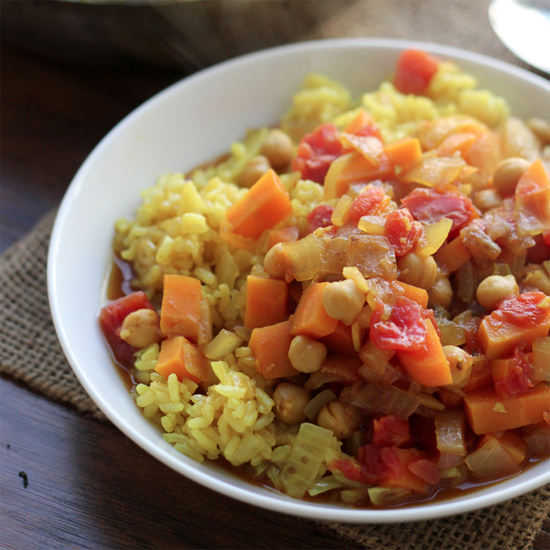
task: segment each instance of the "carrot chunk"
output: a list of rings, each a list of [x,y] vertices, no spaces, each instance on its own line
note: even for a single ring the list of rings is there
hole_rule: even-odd
[[[335,332],[339,320],[329,317],[324,308],[322,298],[323,291],[328,282],[321,283],[312,283],[303,293],[297,307],[294,315],[291,321],[291,326],[290,330],[292,335],[305,335],[314,338],[320,338],[326,336]]]
[[[325,177],[324,184],[324,198],[327,199],[340,197],[346,192],[351,184],[358,183],[367,183],[374,180],[387,178],[395,172],[393,167],[384,153],[378,165],[374,165],[360,153],[354,152],[343,155],[333,161]]]
[[[264,378],[269,379],[292,376],[298,374],[298,371],[292,366],[288,357],[288,352],[290,345],[291,338],[290,329],[290,321],[286,321],[265,327],[256,328],[252,331],[249,343],[252,353],[256,359],[256,369]]]
[[[345,133],[357,135],[363,135],[365,136],[370,135],[378,138],[382,141],[382,137],[379,129],[371,115],[367,113],[364,109],[359,109],[357,113],[345,129]]]
[[[424,322],[426,326],[426,340],[424,348],[418,351],[411,352],[405,351],[398,351],[398,355],[401,363],[409,375],[422,384],[428,386],[438,386],[447,385],[452,383],[452,379],[449,362],[445,356],[438,334],[433,324],[429,319],[425,319]]]
[[[160,329],[166,336],[181,335],[197,343],[201,322],[201,303],[202,299],[201,284],[199,280],[192,277],[174,274],[165,274],[164,279],[164,286],[160,317]]]
[[[210,380],[210,375],[208,361],[202,352],[191,342],[183,336],[173,336],[162,341],[159,356],[155,370],[167,379],[170,374],[175,373],[179,380],[187,378],[197,383]]]
[[[251,187],[247,193],[230,208],[225,213],[230,226],[230,231],[247,238],[258,239],[264,230],[271,228],[286,217],[292,210],[288,194],[283,184],[276,173],[271,168]]]
[[[325,344],[330,351],[346,355],[355,355],[355,352],[353,344],[353,339],[351,327],[344,324],[343,322],[339,321],[334,332],[322,338],[321,342]]]
[[[418,138],[406,138],[384,146],[384,150],[391,164],[395,166],[399,166],[402,170],[406,170],[410,168],[419,161],[422,155],[422,150]]]
[[[518,344],[529,344],[539,337],[547,335],[550,328],[550,299],[541,292],[525,292],[517,296],[506,299],[491,314],[484,317],[480,324],[478,334],[478,341],[484,353],[490,357],[499,357],[511,353]]]
[[[285,281],[250,275],[247,277],[246,306],[244,323],[246,328],[251,329],[279,323],[287,318],[288,285]]]
[[[446,137],[438,147],[438,153],[443,156],[452,156],[457,150],[463,158],[478,138],[476,134],[469,132],[455,132]]]
[[[283,242],[293,242],[298,240],[299,236],[299,229],[294,226],[286,227],[270,231],[268,241],[268,249],[272,248],[276,244]]]
[[[429,298],[428,293],[425,289],[406,283],[399,281],[393,281],[392,284],[397,285],[402,292],[404,296],[417,303],[423,308],[427,307]]]
[[[443,246],[434,256],[437,263],[444,272],[448,274],[455,272],[465,263],[469,260],[471,256],[469,252],[462,242],[462,241],[459,235],[451,241]]]
[[[543,414],[550,412],[550,386],[542,382],[528,393],[510,397],[502,397],[497,395],[493,389],[487,389],[469,393],[464,398],[466,412],[470,424],[475,434],[483,434],[508,430],[544,421]]]
[[[515,191],[515,205],[518,216],[518,229],[522,234],[533,235],[537,235],[550,230],[550,182],[548,174],[540,158],[527,169],[518,181]]]

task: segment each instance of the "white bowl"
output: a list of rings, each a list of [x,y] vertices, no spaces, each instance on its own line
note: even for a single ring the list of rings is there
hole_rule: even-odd
[[[250,484],[211,464],[198,464],[175,450],[141,414],[111,361],[97,322],[102,287],[110,264],[113,223],[117,218],[132,216],[140,200],[140,191],[153,184],[160,174],[172,171],[185,171],[226,151],[231,142],[242,138],[247,128],[277,122],[307,72],[321,72],[343,82],[356,93],[374,88],[392,73],[399,51],[413,47],[456,60],[462,68],[478,78],[480,86],[490,88],[507,99],[518,117],[548,116],[550,88],[544,80],[525,71],[487,57],[439,45],[392,40],[342,39],[312,42],[274,48],[223,63],[189,77],[153,97],[125,118],[94,149],[75,176],[61,204],[52,235],[48,260],[48,289],[53,320],[63,349],[75,373],[90,396],[110,420],[131,439],[162,462],[193,480],[218,492],[267,509],[315,519],[367,523],[424,520],[473,510],[509,499],[550,482],[550,459],[546,459],[510,479],[454,499],[387,510],[362,510],[296,500]]]

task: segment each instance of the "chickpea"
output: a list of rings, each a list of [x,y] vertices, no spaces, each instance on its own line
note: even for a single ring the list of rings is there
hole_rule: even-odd
[[[331,430],[339,440],[349,437],[353,431],[359,424],[360,418],[360,414],[358,409],[352,405],[337,400],[330,402],[322,408],[317,417],[317,424],[322,427]]]
[[[327,355],[327,348],[323,343],[302,335],[297,335],[291,341],[288,354],[289,359],[293,367],[297,370],[304,373],[310,373],[318,371],[321,367]]]
[[[482,280],[478,285],[476,294],[478,302],[487,309],[494,309],[498,302],[505,298],[506,298],[519,294],[519,288],[513,275],[499,276],[501,275],[491,275]]]
[[[354,320],[361,311],[365,301],[365,295],[359,289],[354,281],[350,279],[333,282],[329,284],[324,288],[322,296],[323,305],[326,312],[330,317],[340,320],[347,325],[351,325]]]
[[[278,419],[282,422],[289,425],[297,424],[306,419],[304,408],[309,400],[309,393],[302,387],[286,382],[281,382],[274,391],[273,398],[275,405],[275,413]]]
[[[264,258],[264,269],[269,275],[275,278],[279,278],[285,275],[286,257],[284,250],[284,243],[277,243],[268,251]]]
[[[449,278],[445,276],[439,276],[428,291],[430,303],[433,306],[440,306],[446,308],[450,307],[453,295],[453,290]]]
[[[464,387],[469,381],[473,364],[473,357],[464,350],[459,347],[452,345],[447,345],[442,348],[446,358],[449,362],[451,370],[451,374],[453,381],[451,384],[459,388]]]
[[[501,129],[503,150],[505,158],[510,157],[520,157],[532,162],[540,155],[541,143],[533,131],[521,119],[513,117],[509,117],[506,121]]]
[[[129,344],[134,347],[140,349],[144,348],[156,342],[160,341],[159,318],[157,313],[153,309],[144,308],[133,312],[126,316],[122,324],[120,332],[120,337]]]
[[[265,172],[271,168],[269,161],[265,156],[259,155],[249,160],[240,173],[238,177],[238,183],[243,187],[251,187]]]
[[[538,118],[532,118],[527,120],[527,125],[529,128],[537,137],[541,142],[544,145],[550,144],[550,121],[544,119]]]
[[[399,279],[404,282],[425,289],[430,289],[436,280],[438,271],[436,261],[430,256],[425,256],[415,253],[410,253],[398,258],[397,265],[400,271],[400,275]]]
[[[510,157],[499,162],[496,167],[493,176],[493,187],[502,197],[511,196],[514,194],[515,188],[519,179],[529,165],[528,161],[519,157]]]
[[[293,158],[294,150],[293,142],[286,133],[279,129],[271,129],[268,133],[261,146],[260,153],[268,159],[272,167],[276,170],[281,170],[287,167]]]

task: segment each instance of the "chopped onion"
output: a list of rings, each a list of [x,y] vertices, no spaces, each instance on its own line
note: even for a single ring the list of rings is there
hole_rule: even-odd
[[[360,230],[370,235],[385,235],[385,222],[386,218],[383,216],[366,215],[361,217],[357,225]]]
[[[347,261],[346,265],[356,266],[365,277],[381,277],[385,279],[397,279],[398,274],[395,253],[387,237],[360,233],[361,234],[352,234],[349,238],[349,247],[347,251]]]
[[[536,383],[543,381],[550,382],[550,337],[546,336],[537,338],[533,343],[532,347],[533,353],[533,361],[532,380]]]
[[[440,338],[442,345],[451,345],[460,346],[466,343],[466,336],[464,328],[460,326],[455,322],[442,317],[436,317],[436,322],[440,332]]]
[[[336,205],[332,214],[331,221],[334,226],[340,227],[344,225],[347,214],[350,207],[353,201],[352,197],[346,194],[341,197],[336,204]]]
[[[465,161],[460,157],[443,157],[433,156],[429,153],[425,153],[420,161],[410,170],[400,175],[400,179],[407,183],[415,183],[431,187],[453,183],[460,175],[463,169],[466,165]]]
[[[438,221],[431,224],[427,224],[423,226],[424,232],[424,241],[422,246],[419,250],[418,253],[424,256],[432,255],[445,243],[453,224],[452,220],[447,218],[442,218]]]
[[[358,152],[374,166],[378,166],[382,159],[384,152],[383,144],[380,140],[372,136],[359,136],[343,132],[338,136],[343,146],[347,148],[352,148]]]
[[[421,405],[430,409],[438,411],[445,411],[445,406],[441,402],[432,395],[420,392],[416,394],[418,398]]]
[[[465,464],[460,464],[458,466],[440,470],[441,479],[446,480],[446,484],[451,484],[449,485],[455,486],[460,484],[467,480],[468,476],[468,470]]]
[[[455,276],[456,288],[456,292],[459,298],[461,298],[466,304],[470,304],[473,299],[475,294],[474,273],[473,266],[471,261],[467,261],[460,267]]]
[[[355,384],[352,386],[348,386],[343,389],[340,395],[340,400],[349,403],[366,411],[385,415],[394,414],[401,418],[407,418],[415,412],[420,404],[417,396],[393,386],[387,386],[375,384]]]
[[[461,464],[464,463],[464,457],[456,454],[441,453],[438,462],[438,467],[443,470],[450,469],[454,469]]]
[[[550,457],[550,426],[541,423],[541,425],[533,427],[527,431],[523,438],[529,450],[534,456],[541,457]]]
[[[329,475],[322,478],[316,483],[307,491],[310,496],[316,496],[334,489],[339,489],[345,486],[344,484],[333,475]]]
[[[322,391],[316,395],[306,404],[304,408],[304,412],[307,418],[311,420],[314,420],[321,409],[328,403],[338,398],[331,390],[327,389]]]
[[[465,420],[462,412],[456,411],[445,411],[435,415],[435,430],[437,447],[441,454],[464,456],[466,455],[465,432]]]
[[[412,491],[407,489],[399,488],[372,487],[367,490],[368,492],[369,498],[372,504],[380,506],[402,500],[412,495]]]
[[[467,456],[465,462],[474,477],[480,479],[487,479],[497,477],[501,475],[510,474],[518,471],[519,467],[508,452],[505,450],[496,437],[489,435],[485,435],[479,448]]]

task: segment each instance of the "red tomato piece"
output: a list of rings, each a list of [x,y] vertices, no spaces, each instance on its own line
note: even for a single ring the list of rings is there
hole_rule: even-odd
[[[342,154],[343,148],[338,138],[338,129],[332,124],[323,124],[316,128],[312,133],[305,136],[301,141],[297,150],[297,155],[292,162],[292,170],[301,172],[303,178],[322,184],[326,174],[332,162]]]
[[[413,461],[408,464],[408,469],[415,475],[422,480],[431,485],[434,485],[440,481],[440,474],[439,470],[437,466],[434,462],[427,459],[421,459],[423,458]]]
[[[310,232],[322,227],[326,227],[331,225],[331,218],[334,210],[333,206],[322,204],[316,207],[308,214],[307,219],[308,219]]]
[[[421,94],[426,90],[432,78],[437,71],[438,67],[438,60],[426,52],[411,49],[403,52],[398,59],[396,71],[394,78],[394,84],[398,91],[407,94]]]
[[[365,475],[362,467],[360,463],[354,459],[337,459],[328,464],[329,471],[339,471],[348,479],[364,483],[369,482],[365,479]]]
[[[396,256],[403,256],[413,250],[422,235],[423,230],[420,222],[414,220],[413,216],[407,208],[401,208],[390,213],[386,219],[385,228],[385,232],[394,250]]]
[[[449,191],[443,191],[434,189],[416,188],[401,200],[402,204],[407,207],[412,214],[416,219],[425,223],[434,223],[445,217],[452,220],[453,224],[449,234],[449,239],[452,240],[464,226],[477,216],[474,205],[468,197]]]
[[[426,326],[424,320],[426,316],[423,308],[417,303],[403,296],[398,296],[395,301],[388,319],[384,319],[385,315],[385,306],[379,301],[379,306],[373,310],[370,322],[370,340],[377,346],[382,349],[405,351],[415,351],[422,350],[427,338]]]
[[[140,309],[154,309],[145,293],[141,291],[138,291],[118,299],[108,304],[102,308],[99,317],[100,327],[109,345],[115,359],[122,365],[126,367],[133,367],[133,355],[138,350],[120,338],[120,330],[125,318],[131,313]]]
[[[497,309],[493,311],[492,316],[499,317],[505,321],[522,328],[534,328],[546,319],[548,314],[547,309],[538,306],[547,297],[544,293],[537,291],[532,292],[524,292],[520,295],[505,299],[499,305]]]
[[[499,376],[495,376],[495,371],[493,368],[494,387],[497,394],[507,397],[525,393],[534,386],[531,377],[532,367],[527,354],[516,347],[512,360],[503,360],[501,363],[504,368],[499,369]]]
[[[408,421],[400,418],[395,415],[387,415],[373,421],[373,444],[380,447],[383,446],[399,446],[409,441],[410,439],[410,429]]]
[[[543,240],[546,245],[550,246],[550,230],[548,231],[544,231],[542,235]]]
[[[384,191],[381,187],[371,186],[367,186],[353,201],[348,211],[346,218],[346,223],[356,225],[361,217],[367,215],[373,215],[377,213],[382,205],[385,205],[387,197]]]

